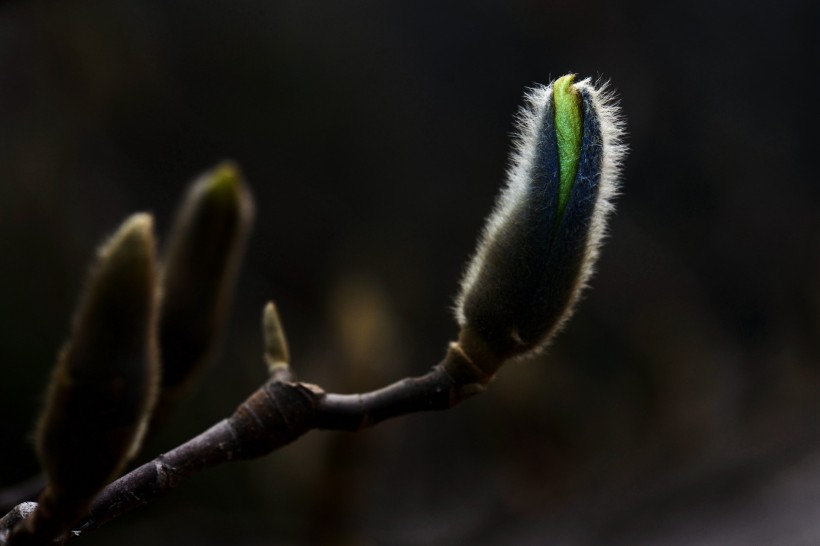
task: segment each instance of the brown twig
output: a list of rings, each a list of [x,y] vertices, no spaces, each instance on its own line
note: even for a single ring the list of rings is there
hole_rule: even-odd
[[[185,478],[222,463],[262,457],[292,442],[312,429],[355,431],[375,425],[387,419],[415,412],[447,409],[482,391],[494,375],[502,361],[489,353],[468,334],[463,331],[458,343],[451,344],[445,359],[424,375],[404,379],[378,390],[360,394],[329,394],[316,385],[293,382],[289,365],[282,365],[270,370],[272,378],[242,403],[232,415],[191,440],[137,468],[105,487],[92,502],[86,518],[64,539],[69,540],[84,536],[113,519],[139,506],[146,504],[176,488]],[[34,510],[36,503],[26,503],[15,508],[0,524],[0,546],[13,546],[15,542],[15,527],[22,528],[22,523]]]
[[[72,531],[69,540],[86,535],[107,522],[139,506],[146,504],[176,488],[185,478],[222,463],[257,458],[268,454],[292,442],[312,429],[354,431],[371,426],[390,418],[415,412],[447,409],[480,392],[493,375],[481,371],[461,350],[457,344],[453,344],[444,360],[422,376],[404,379],[381,389],[367,393],[346,395],[327,393],[317,386],[304,383],[282,382],[275,376],[239,406],[234,414],[198,436],[132,471],[105,487],[92,503],[87,519]]]
[[[45,477],[42,473],[31,477],[19,483],[0,490],[0,513],[6,513],[19,504],[28,501],[32,501],[36,499],[45,486]]]
[[[6,544],[7,536],[14,527],[32,515],[35,511],[37,507],[37,502],[23,502],[12,508],[4,517],[0,518],[0,544]]]

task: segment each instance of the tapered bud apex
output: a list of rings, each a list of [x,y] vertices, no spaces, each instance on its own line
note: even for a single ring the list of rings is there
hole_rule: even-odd
[[[558,79],[552,85],[532,90],[519,119],[520,129],[506,187],[486,225],[476,252],[467,270],[457,301],[457,317],[462,330],[461,338],[471,340],[499,360],[545,346],[570,315],[582,289],[591,275],[605,229],[605,224],[617,186],[617,174],[625,150],[621,142],[622,128],[617,107],[604,89],[595,87],[586,80],[576,83],[573,74]]]

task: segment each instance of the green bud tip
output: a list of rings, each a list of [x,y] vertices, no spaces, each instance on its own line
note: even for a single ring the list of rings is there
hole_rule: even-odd
[[[287,341],[276,306],[273,302],[268,302],[263,311],[263,332],[265,344],[265,358],[270,374],[278,369],[289,367],[290,357]]]
[[[559,160],[559,173],[558,222],[562,216],[578,171],[583,131],[583,123],[582,100],[579,92],[573,84],[575,77],[572,73],[557,79],[553,85],[553,100],[555,115],[555,122]]]
[[[100,249],[100,256],[103,261],[110,258],[116,253],[128,256],[134,255],[136,250],[145,251],[142,249],[149,249],[153,250],[153,237],[152,232],[153,224],[153,220],[151,215],[147,213],[137,213],[132,215],[124,221],[122,225]]]
[[[208,175],[208,181],[204,190],[207,195],[212,198],[219,201],[236,201],[238,195],[241,190],[241,176],[238,168],[233,162],[227,161],[220,164],[211,171]]]

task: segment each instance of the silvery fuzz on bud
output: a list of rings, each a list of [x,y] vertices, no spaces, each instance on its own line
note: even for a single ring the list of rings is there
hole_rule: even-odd
[[[58,519],[65,526],[82,511],[95,493],[117,475],[139,446],[146,422],[154,403],[159,374],[156,335],[157,291],[157,267],[151,217],[146,214],[135,214],[125,221],[119,229],[101,248],[79,303],[73,322],[71,335],[60,355],[48,389],[46,403],[36,434],[37,450],[49,482],[40,502],[40,519]]]
[[[252,199],[237,167],[230,162],[226,162],[200,176],[190,187],[177,214],[163,262],[162,275],[162,305],[159,330],[163,372],[162,385],[156,420],[161,421],[166,415],[175,399],[179,397],[196,374],[207,362],[221,336],[221,330],[227,314],[245,244],[253,217]]]
[[[576,82],[573,75],[567,75],[546,86],[532,90],[519,117],[519,130],[506,186],[487,222],[475,253],[463,279],[456,310],[461,332],[459,342],[466,352],[484,353],[483,359],[499,363],[509,357],[545,347],[571,314],[581,292],[592,273],[617,188],[619,165],[625,153],[622,137],[623,130],[618,109],[604,87],[596,87],[587,80]]]

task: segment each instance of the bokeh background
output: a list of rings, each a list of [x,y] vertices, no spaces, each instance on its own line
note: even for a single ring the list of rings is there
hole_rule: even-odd
[[[576,315],[545,357],[508,365],[485,394],[445,413],[405,417],[359,434],[313,433],[267,459],[215,469],[188,481],[172,495],[119,519],[86,540],[87,544],[323,544],[368,545],[471,544],[820,545],[820,186],[817,179],[820,4],[811,0],[708,2],[498,0],[494,1],[108,0],[0,3],[0,487],[38,473],[29,438],[54,356],[67,335],[71,312],[95,246],[132,210],[154,211],[159,234],[165,234],[187,182],[225,157],[238,161],[255,195],[258,211],[222,350],[163,434],[145,447],[146,458],[167,450],[226,415],[265,379],[258,320],[265,300],[273,298],[281,309],[298,376],[340,393],[368,390],[435,365],[456,333],[451,308],[461,270],[504,177],[514,117],[526,87],[570,72],[612,80],[627,120],[630,154],[624,166],[623,190],[596,276]]]

